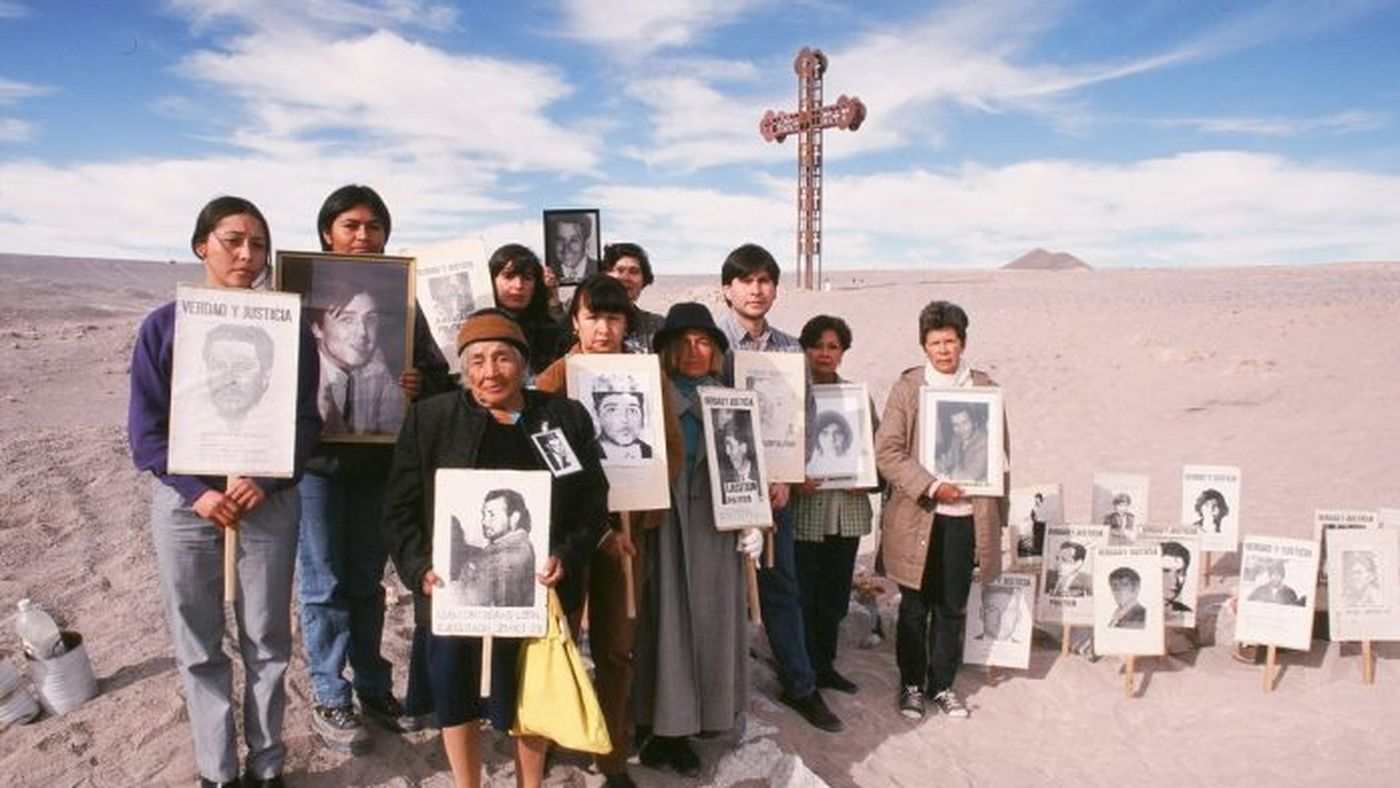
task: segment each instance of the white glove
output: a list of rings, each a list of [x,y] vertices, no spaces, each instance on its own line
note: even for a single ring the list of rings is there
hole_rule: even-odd
[[[764,540],[762,532],[756,528],[745,528],[741,533],[738,540],[737,551],[745,554],[755,561],[759,559],[763,548]]]

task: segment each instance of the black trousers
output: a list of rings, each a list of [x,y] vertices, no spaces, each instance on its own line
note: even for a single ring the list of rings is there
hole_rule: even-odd
[[[951,517],[935,515],[921,586],[918,590],[902,587],[896,634],[896,654],[902,686],[921,686],[929,696],[951,687],[961,659],[962,634],[975,556],[975,535],[972,517]]]
[[[849,608],[854,567],[860,538],[829,535],[819,542],[795,540],[795,553],[797,577],[800,590],[808,655],[814,671],[818,676],[833,669],[839,638],[839,627]]]

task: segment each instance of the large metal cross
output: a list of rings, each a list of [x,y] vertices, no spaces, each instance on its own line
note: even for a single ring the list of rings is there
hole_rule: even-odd
[[[826,128],[857,130],[865,118],[867,109],[858,98],[841,95],[834,105],[822,106],[822,78],[827,66],[827,58],[820,50],[804,47],[795,58],[794,69],[798,77],[799,107],[796,113],[782,113],[769,109],[760,121],[760,133],[766,141],[782,143],[788,135],[799,134],[797,207],[798,213],[797,246],[799,286],[808,289],[820,286],[821,270],[822,144],[822,130]]]

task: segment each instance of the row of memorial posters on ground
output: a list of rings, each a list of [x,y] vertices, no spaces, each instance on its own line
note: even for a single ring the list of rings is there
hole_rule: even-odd
[[[1106,525],[1051,525],[1046,532],[1046,551],[1036,595],[1036,575],[1009,571],[988,585],[975,580],[969,599],[964,658],[967,663],[1027,668],[1033,619],[1050,624],[1094,627],[1094,651],[1101,654],[1156,655],[1164,652],[1164,628],[1194,628],[1198,603],[1198,573],[1190,570],[1201,554],[1199,533],[1183,530],[1143,534],[1133,543],[1113,544]],[[1400,529],[1349,529],[1326,532],[1327,564],[1338,579],[1330,588],[1316,586],[1321,550],[1318,541],[1258,536],[1246,537],[1241,550],[1236,641],[1304,650],[1311,646],[1315,601],[1324,593],[1329,599],[1329,637],[1333,641],[1400,640]]]
[[[1200,536],[1201,549],[1207,552],[1235,552],[1240,535],[1241,473],[1238,467],[1206,465],[1188,465],[1183,467],[1181,485],[1181,513],[1177,527]],[[1093,478],[1091,522],[1107,526],[1114,540],[1131,540],[1149,529],[1148,508],[1149,476],[1121,473],[1096,473]],[[1043,555],[1045,527],[1065,523],[1063,494],[1060,484],[1042,484],[1014,488],[1010,494],[1010,525],[1014,530],[1013,541],[1021,558]]]

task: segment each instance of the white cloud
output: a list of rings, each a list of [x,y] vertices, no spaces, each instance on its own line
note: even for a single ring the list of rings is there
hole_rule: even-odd
[[[33,129],[32,124],[16,118],[10,118],[0,117],[0,143],[11,142],[22,142],[31,138]]]
[[[711,30],[736,19],[746,11],[758,4],[758,0],[563,0],[564,35],[613,51],[620,60],[648,54],[659,49],[692,44]]]
[[[224,131],[226,140],[267,154],[305,148],[332,153],[370,149],[409,157],[434,167],[440,159],[469,158],[475,165],[497,171],[538,169],[559,172],[584,172],[596,166],[598,139],[565,129],[547,117],[547,107],[570,93],[572,89],[553,68],[480,56],[450,54],[385,30],[363,36],[331,41],[301,36],[257,34],[230,41],[228,51],[200,51],[183,59],[179,72],[243,102],[249,112],[229,114],[243,122]]]
[[[223,32],[220,27],[232,24],[269,32],[325,35],[350,31],[378,29],[399,26],[413,26],[431,29],[450,28],[455,22],[458,12],[450,4],[405,0],[302,0],[292,3],[281,0],[168,0],[169,8],[189,20],[197,32],[213,35]]]
[[[1296,118],[1280,117],[1196,117],[1171,119],[1151,122],[1160,125],[1193,127],[1205,132],[1224,134],[1243,134],[1278,137],[1285,137],[1320,134],[1336,135],[1379,130],[1387,125],[1387,118],[1380,113],[1354,110],[1324,116]]]
[[[7,105],[12,105],[21,100],[50,93],[50,88],[44,86],[21,82],[0,77],[0,106]]]

